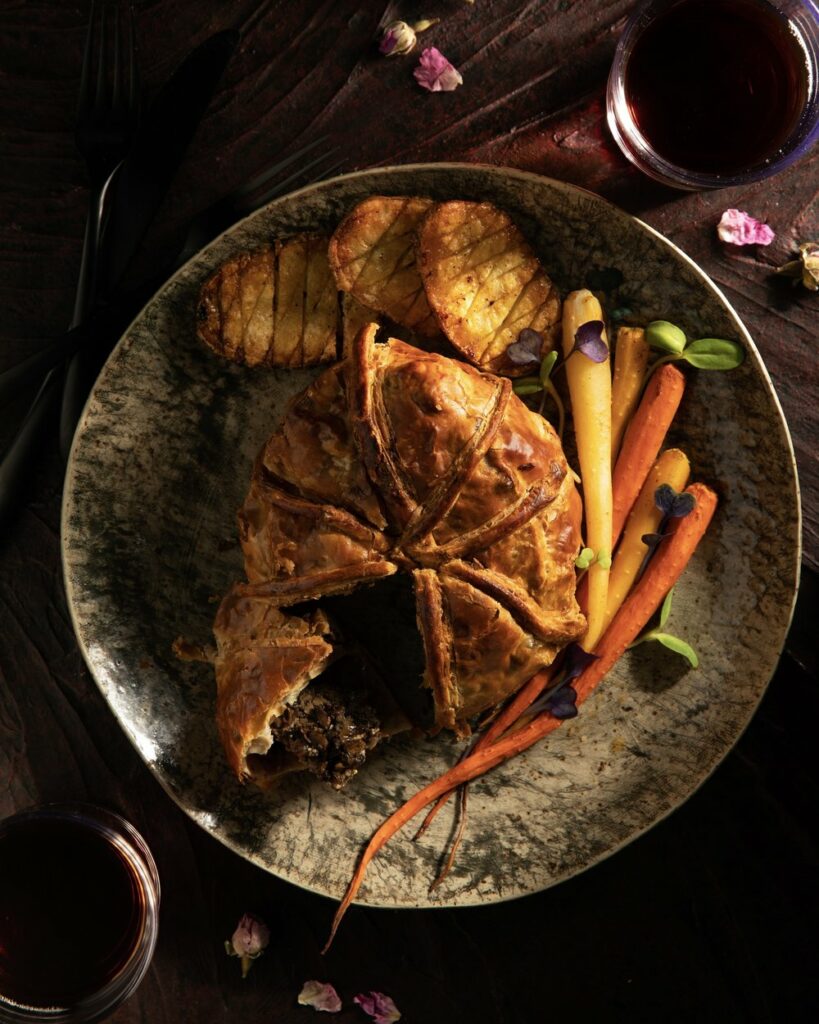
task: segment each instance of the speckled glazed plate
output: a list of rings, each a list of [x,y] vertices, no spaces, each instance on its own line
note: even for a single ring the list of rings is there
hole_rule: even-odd
[[[362,172],[322,183],[272,203],[215,240],[162,288],[124,335],[97,382],[77,434],[67,475],[63,516],[64,570],[76,632],[90,669],[120,723],[166,790],[195,821],[241,855],[292,883],[336,898],[342,894],[361,846],[389,811],[455,761],[459,748],[448,736],[420,742],[399,739],[387,744],[340,794],[305,777],[290,777],[273,793],[238,785],[226,767],[214,725],[214,679],[207,665],[178,663],[170,648],[177,635],[208,638],[215,597],[242,575],[235,521],[256,452],[276,425],[286,402],[315,376],[306,370],[253,372],[218,361],[195,339],[194,312],[200,284],[226,257],[305,229],[330,231],[358,200],[375,193],[491,200],[515,217],[562,292],[587,284],[589,271],[615,267],[624,276],[619,295],[641,319],[672,318],[691,335],[735,337],[749,350],[743,367],[731,373],[693,372],[672,440],[689,451],[695,478],[714,484],[722,499],[713,527],[676,590],[672,622],[701,654],[698,672],[658,645],[643,645],[626,656],[574,721],[473,787],[468,835],[449,880],[433,896],[427,892],[452,825],[447,811],[419,844],[398,836],[371,866],[360,900],[392,907],[468,905],[507,899],[542,889],[589,867],[640,835],[690,796],[732,747],[756,708],[781,652],[792,610],[800,558],[799,500],[791,443],[771,382],[747,331],[718,290],[686,256],[651,229],[586,191],[529,174],[470,165],[422,165]]]

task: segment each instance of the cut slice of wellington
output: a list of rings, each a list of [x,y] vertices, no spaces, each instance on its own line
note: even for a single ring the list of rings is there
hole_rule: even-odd
[[[248,582],[234,585],[217,616],[217,718],[231,765],[240,777],[264,774],[254,754],[268,749],[278,765],[285,750],[288,767],[302,766],[339,786],[352,775],[376,741],[372,723],[351,690],[349,700],[359,710],[342,729],[324,701],[320,710],[295,707],[303,690],[336,658],[338,666],[363,664],[391,683],[402,667],[390,661],[391,649],[399,650],[395,621],[380,626],[367,619],[379,606],[400,608],[403,598],[389,580],[407,579],[414,590],[414,620],[405,629],[420,633],[419,659],[408,646],[399,660],[417,665],[411,685],[426,687],[431,697],[431,715],[414,717],[405,698],[395,698],[419,728],[432,732],[444,727],[466,736],[475,717],[507,698],[586,628],[575,598],[574,560],[579,544],[579,502],[559,441],[550,425],[512,394],[510,382],[396,340],[375,344],[376,326],[362,329],[343,363],[328,370],[291,402],[282,422],[259,454],[239,521]],[[277,647],[272,670],[290,680],[286,694],[278,677],[263,685],[264,668],[254,647],[253,671],[248,670],[248,627],[242,617],[230,613],[237,603],[265,621],[263,651]],[[319,719],[325,721],[333,770],[300,743]],[[311,659],[292,640],[293,629],[309,634]],[[339,754],[344,730],[356,738],[349,751]],[[337,666],[335,690],[345,694],[345,672]],[[396,731],[395,720],[378,724],[381,736]],[[372,601],[359,601],[361,587],[374,587]],[[375,632],[380,640],[363,652]]]

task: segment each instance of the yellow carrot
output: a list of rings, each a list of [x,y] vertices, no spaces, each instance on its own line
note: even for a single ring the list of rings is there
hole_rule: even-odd
[[[593,321],[600,321],[603,341],[606,337],[600,304],[589,290],[570,292],[563,305],[563,348],[583,490],[585,513],[585,542],[595,553],[597,558],[588,571],[589,591],[587,632],[581,643],[586,650],[593,650],[601,634],[606,607],[612,539],[611,409],[611,367],[609,358],[597,363],[579,351],[569,356],[575,346],[578,327]]]
[[[614,352],[614,366],[612,388],[612,464],[616,458],[626,427],[636,408],[644,382],[650,350],[643,328],[629,327],[619,327]]]
[[[606,630],[631,589],[649,548],[641,539],[644,535],[656,532],[663,514],[655,503],[655,492],[662,483],[670,484],[676,491],[683,491],[688,481],[690,466],[685,453],[678,449],[669,449],[662,454],[654,464],[645,481],[628,519],[622,539],[614,557],[610,578],[604,626]]]

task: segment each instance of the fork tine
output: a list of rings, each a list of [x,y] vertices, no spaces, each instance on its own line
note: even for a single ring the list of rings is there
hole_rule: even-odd
[[[113,110],[118,111],[120,106],[122,90],[121,75],[121,53],[120,26],[119,3],[114,6],[113,21],[113,80],[111,105]]]
[[[128,39],[128,60],[129,64],[128,77],[128,107],[134,117],[138,116],[139,100],[139,92],[136,53],[136,35],[134,21],[134,11],[133,2],[128,2],[128,17],[126,22]]]
[[[97,71],[97,81],[96,94],[94,102],[96,108],[99,109],[102,107],[106,93],[106,63],[105,59],[106,43],[106,7],[104,3],[101,8],[101,13],[99,27],[99,44],[97,48],[99,52],[99,61]]]
[[[91,69],[96,8],[96,0],[91,0],[91,4],[82,61],[78,106],[78,115],[90,106],[91,98]]]

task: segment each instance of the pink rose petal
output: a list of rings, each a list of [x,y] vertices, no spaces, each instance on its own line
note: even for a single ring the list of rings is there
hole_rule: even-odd
[[[441,91],[452,91],[463,82],[462,76],[437,48],[433,47],[423,50],[420,56],[419,65],[415,68],[413,74],[420,86],[432,92]]]
[[[717,227],[718,235],[721,241],[736,245],[769,245],[776,236],[770,226],[757,220],[745,212],[734,209],[727,209],[723,214]]]
[[[401,1019],[401,1014],[394,1002],[390,997],[382,993],[372,991],[368,993],[362,993],[355,996],[353,1001],[362,1008],[365,1013],[371,1017],[375,1024],[392,1024]]]
[[[242,957],[246,956],[251,957],[257,956],[267,947],[270,937],[269,929],[265,923],[251,914],[246,913],[241,918],[231,938],[230,942],[236,955]]]
[[[322,983],[314,979],[305,983],[298,997],[298,1004],[312,1007],[317,1011],[336,1013],[342,1009],[342,1002],[333,986],[328,983]]]

